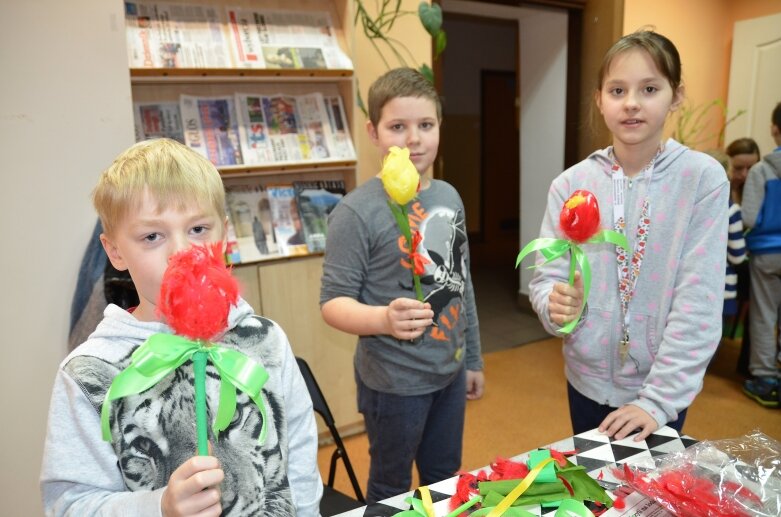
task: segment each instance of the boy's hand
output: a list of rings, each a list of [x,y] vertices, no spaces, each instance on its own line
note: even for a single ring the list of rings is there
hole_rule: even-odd
[[[636,405],[631,404],[627,404],[610,413],[599,426],[599,431],[605,433],[609,436],[619,440],[624,438],[639,428],[641,430],[635,438],[634,436],[634,441],[642,441],[653,432],[658,429],[658,425],[655,419],[648,413]]]
[[[551,321],[561,326],[566,324],[575,319],[583,302],[584,293],[583,284],[580,272],[575,272],[574,285],[571,286],[567,283],[555,283],[549,297],[549,316]]]
[[[217,458],[210,456],[195,456],[184,463],[171,474],[168,485],[162,496],[161,509],[164,517],[175,517],[195,515],[206,517],[211,516],[219,516],[222,511],[220,500],[220,493],[217,487],[224,477],[224,472],[220,467]]]
[[[483,396],[485,379],[482,371],[478,371],[466,370],[466,398],[469,400],[475,400],[479,399]]]
[[[406,298],[397,298],[390,302],[387,308],[386,315],[388,329],[387,333],[400,340],[412,340],[422,335],[426,328],[432,324],[434,314],[429,303],[424,303],[414,299]]]

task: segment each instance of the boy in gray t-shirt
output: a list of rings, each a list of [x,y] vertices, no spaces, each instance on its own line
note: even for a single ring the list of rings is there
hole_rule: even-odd
[[[477,316],[469,267],[470,260],[462,200],[454,188],[443,181],[431,179],[430,170],[438,151],[441,106],[434,86],[416,70],[398,67],[379,78],[369,89],[369,136],[384,156],[392,146],[410,149],[410,158],[420,175],[420,192],[409,208],[409,225],[423,237],[417,251],[429,260],[421,277],[424,301],[416,300],[406,245],[387,203],[388,198],[378,177],[371,179],[346,196],[330,215],[320,300],[323,317],[330,326],[360,336],[354,360],[359,410],[363,413],[370,445],[371,462],[366,501],[373,502],[410,490],[412,461],[418,465],[421,486],[453,476],[460,467],[465,401],[482,397],[484,382]]]

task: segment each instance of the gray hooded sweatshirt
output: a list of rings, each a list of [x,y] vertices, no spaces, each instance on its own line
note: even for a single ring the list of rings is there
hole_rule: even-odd
[[[669,139],[654,166],[625,181],[624,195],[627,236],[631,251],[635,246],[639,218],[646,196],[650,202],[650,224],[646,249],[633,297],[629,304],[629,358],[622,362],[619,355],[623,319],[618,288],[618,274],[615,245],[586,243],[582,247],[587,256],[592,272],[591,289],[582,318],[572,333],[562,337],[566,377],[576,390],[596,402],[616,407],[632,403],[649,413],[661,426],[677,418],[678,412],[688,407],[701,389],[705,370],[720,341],[727,238],[729,185],[723,168],[712,158]],[[561,208],[575,190],[584,189],[594,193],[599,203],[602,229],[613,229],[612,159],[609,148],[598,151],[564,172],[552,182],[539,237],[564,238],[558,227]],[[555,336],[560,327],[550,321],[548,309],[549,298],[554,282],[567,282],[569,258],[560,258],[536,269],[530,284],[530,300],[546,329]]]
[[[131,353],[153,334],[173,332],[164,323],[139,321],[117,305],[108,305],[101,323],[85,343],[76,348],[61,364],[53,387],[40,483],[47,515],[73,515],[150,516],[161,515],[161,498],[172,472],[196,452],[192,363],[188,361],[148,390],[113,402],[111,410],[111,444],[101,439],[100,410],[107,390],[115,375],[129,365]],[[222,346],[239,350],[263,366],[270,375],[262,390],[268,418],[264,423],[257,408],[247,395],[239,391],[233,421],[216,439],[210,430],[211,453],[218,458],[226,476],[220,486],[223,515],[318,516],[322,485],[317,466],[317,432],[311,400],[284,332],[273,321],[253,316],[252,308],[242,299],[229,315],[229,330],[218,342]],[[213,422],[219,399],[219,376],[210,362],[206,382],[209,426]],[[267,426],[267,436],[262,446],[257,442],[262,424]]]

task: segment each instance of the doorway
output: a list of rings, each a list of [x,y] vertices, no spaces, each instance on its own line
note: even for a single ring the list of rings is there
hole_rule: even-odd
[[[448,34],[448,49],[444,54],[440,71],[443,97],[443,116],[441,156],[441,177],[456,187],[464,201],[473,269],[502,266],[512,272],[512,264],[519,247],[520,184],[518,110],[518,21],[490,18],[445,12],[443,25]],[[517,289],[517,275],[511,274],[508,279],[511,288]]]

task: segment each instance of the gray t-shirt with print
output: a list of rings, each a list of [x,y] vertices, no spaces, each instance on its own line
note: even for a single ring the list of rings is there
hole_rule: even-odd
[[[401,395],[418,395],[432,392],[447,386],[461,370],[465,360],[468,370],[482,370],[478,321],[469,266],[470,262],[463,204],[456,190],[445,181],[434,180],[409,206],[409,219],[412,230],[418,230],[423,238],[417,250],[428,260],[421,278],[424,301],[431,303],[435,325],[428,328],[421,337],[413,341],[401,341],[389,335],[360,336],[354,362],[357,373],[365,384],[374,390]],[[412,274],[407,253],[407,246],[387,203],[387,196],[379,179],[372,178],[345,197],[330,214],[320,300],[321,305],[334,298],[345,296],[371,306],[387,306],[392,300],[402,297],[415,298]]]

